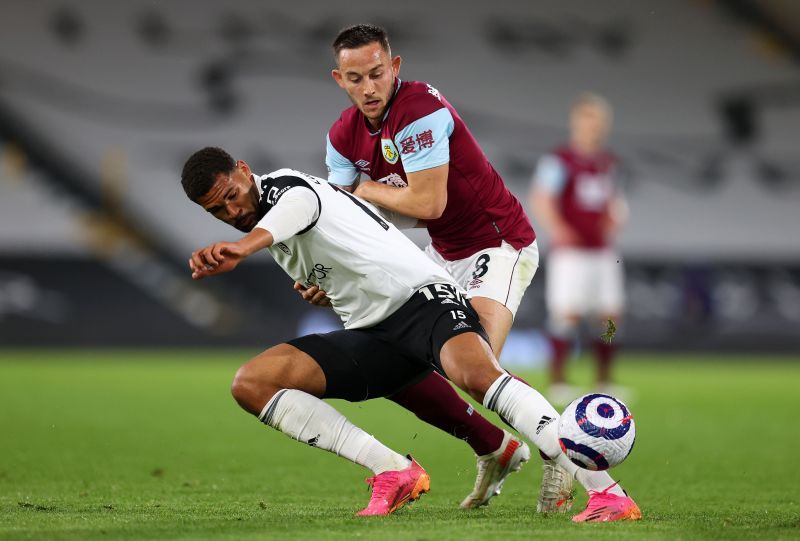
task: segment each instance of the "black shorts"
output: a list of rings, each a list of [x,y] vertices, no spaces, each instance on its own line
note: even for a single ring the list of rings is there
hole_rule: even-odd
[[[373,327],[310,335],[290,340],[288,343],[310,355],[319,364],[326,376],[326,398],[338,398],[355,401],[388,396],[426,377],[431,370],[435,369],[443,373],[439,356],[442,346],[452,337],[468,332],[478,333],[489,344],[488,337],[469,301],[450,284],[431,284],[420,289],[400,308],[386,319]]]

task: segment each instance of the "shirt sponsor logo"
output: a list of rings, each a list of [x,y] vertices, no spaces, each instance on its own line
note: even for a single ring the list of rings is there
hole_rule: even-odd
[[[400,141],[401,149],[401,154],[412,154],[434,146],[435,140],[432,133],[432,130],[426,130],[422,132],[408,137]]]
[[[278,248],[287,255],[291,256],[292,252],[288,246],[282,242],[280,242],[276,244]]]
[[[355,162],[355,164],[356,168],[362,171],[369,171],[369,166],[370,162],[362,159]]]
[[[399,158],[399,154],[392,140],[390,139],[381,139],[381,143],[382,153],[385,160],[390,164],[395,164]]]
[[[469,328],[471,328],[471,326],[465,322],[461,321],[463,322],[459,322],[458,324],[454,326],[453,331]]]
[[[390,174],[377,180],[377,182],[391,186],[398,187],[402,188],[407,187],[407,182],[403,180],[401,176],[396,173],[390,173]]]
[[[304,284],[307,287],[318,284],[320,280],[327,278],[328,274],[333,270],[332,267],[328,267],[320,263],[316,263],[307,276],[306,280]]]

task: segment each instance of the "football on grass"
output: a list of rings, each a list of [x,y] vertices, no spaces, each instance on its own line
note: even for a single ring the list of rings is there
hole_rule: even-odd
[[[591,470],[606,470],[623,462],[632,450],[635,440],[635,422],[629,409],[621,400],[606,394],[592,393],[580,397],[567,406],[559,420],[559,442],[563,451],[572,462],[583,468]]]

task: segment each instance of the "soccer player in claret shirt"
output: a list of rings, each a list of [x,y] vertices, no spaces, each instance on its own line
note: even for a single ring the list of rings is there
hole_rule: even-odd
[[[425,226],[431,237],[431,243],[425,250],[428,256],[443,267],[466,289],[488,335],[495,355],[499,357],[522,297],[537,269],[539,257],[534,232],[520,203],[509,191],[456,111],[436,88],[424,82],[402,81],[398,78],[402,58],[392,55],[386,31],[374,25],[362,24],[343,29],[332,43],[336,64],[331,75],[354,103],[332,125],[327,136],[326,162],[329,182],[344,188],[390,212],[399,227]],[[542,510],[565,510],[569,508],[572,480],[551,461],[547,461],[538,507]],[[486,503],[482,463],[488,457],[478,455],[478,475],[473,492],[461,504],[469,509]],[[303,295],[308,298],[319,293],[313,290]]]
[[[386,515],[429,489],[429,475],[413,460],[392,451],[351,423],[320,398],[340,398],[356,401],[389,395],[436,369],[471,396],[502,417],[591,491],[587,509],[573,521],[639,519],[639,508],[606,473],[578,469],[560,449],[557,436],[558,414],[540,393],[501,370],[489,346],[489,339],[464,291],[445,270],[428,258],[391,223],[383,219],[372,205],[311,175],[285,168],[264,176],[255,176],[244,161],[236,162],[220,148],[204,148],[190,157],[182,171],[182,184],[187,196],[217,218],[248,234],[237,242],[218,242],[194,252],[188,262],[194,279],[199,279],[230,271],[254,252],[266,249],[289,276],[306,287],[321,287],[346,329],[301,337],[268,349],[240,368],[232,385],[233,396],[242,407],[264,423],[304,443],[327,450],[374,470],[372,500],[359,515]]]
[[[565,365],[581,319],[589,318],[592,326],[593,348],[597,363],[596,390],[616,395],[625,394],[626,390],[611,383],[611,368],[618,342],[610,336],[604,338],[609,320],[618,326],[624,307],[624,278],[620,255],[614,247],[614,240],[627,215],[627,204],[615,183],[618,159],[604,147],[612,121],[612,111],[606,100],[599,96],[587,93],[579,97],[572,106],[570,117],[570,141],[540,158],[534,176],[531,202],[536,216],[551,235],[552,247],[548,256],[546,279],[546,300],[549,317],[548,325],[552,347],[550,400],[559,405],[568,403],[581,393],[568,384],[565,375]]]

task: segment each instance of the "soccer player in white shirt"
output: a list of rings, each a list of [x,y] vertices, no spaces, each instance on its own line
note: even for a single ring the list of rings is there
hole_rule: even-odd
[[[581,470],[562,453],[557,439],[557,412],[537,391],[506,373],[497,363],[479,319],[460,286],[369,204],[310,175],[286,169],[261,177],[254,176],[245,162],[236,162],[220,149],[204,149],[190,157],[183,169],[182,183],[189,197],[217,218],[249,234],[236,242],[219,242],[194,252],[189,262],[193,278],[199,279],[233,270],[245,257],[265,248],[294,280],[309,288],[312,284],[324,289],[346,329],[322,335],[308,335],[271,348],[238,369],[231,391],[239,404],[266,424],[296,439],[343,456],[374,471],[372,499],[361,515],[386,515],[428,490],[428,474],[415,462],[387,448],[349,422],[320,398],[342,398],[354,401],[388,395],[435,368],[463,390],[500,415],[588,489],[591,496],[587,509],[573,520],[607,521],[640,518],[639,508],[606,473]],[[362,212],[350,212],[353,205]],[[553,421],[542,425],[543,417]]]

